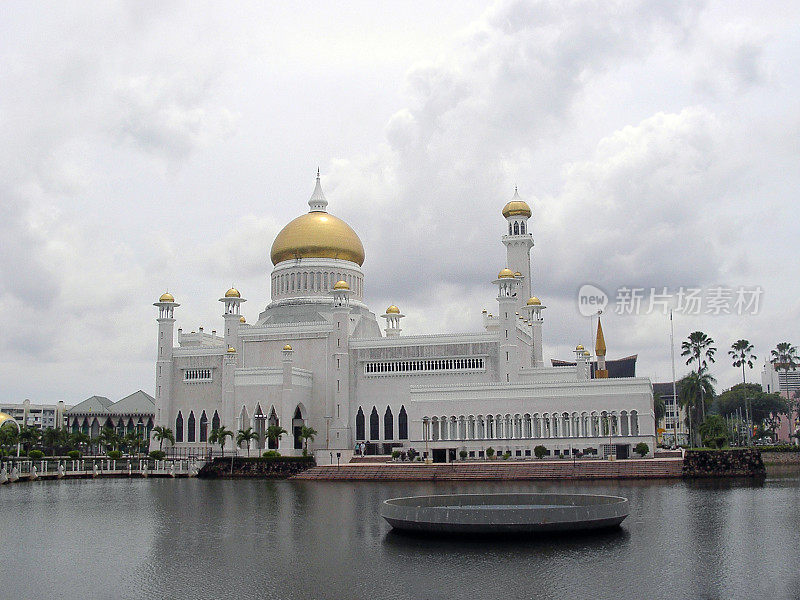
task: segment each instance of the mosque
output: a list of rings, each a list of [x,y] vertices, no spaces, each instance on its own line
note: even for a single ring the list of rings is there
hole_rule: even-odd
[[[608,378],[605,341],[599,320],[595,356],[578,344],[574,362],[564,366],[545,366],[542,345],[545,305],[531,291],[530,251],[534,244],[530,228],[531,208],[517,194],[501,210],[506,222],[502,237],[508,260],[493,283],[497,290],[496,312],[483,311],[483,331],[472,333],[402,336],[402,311],[393,304],[378,316],[364,303],[364,246],[350,225],[329,213],[318,173],[308,212],[291,221],[279,232],[272,246],[271,299],[254,323],[247,323],[241,312],[245,297],[232,287],[219,300],[223,307],[221,331],[175,331],[175,310],[180,306],[169,292],[158,299],[158,345],[155,398],[156,424],[173,429],[177,454],[205,454],[211,430],[222,425],[233,431],[252,427],[259,439],[250,443],[252,452],[273,447],[285,455],[302,453],[301,429],[305,424],[318,432],[310,446],[320,464],[349,459],[356,444],[364,441],[370,454],[410,448],[437,461],[452,461],[465,450],[469,458],[483,458],[489,450],[521,458],[531,456],[534,446],[544,445],[550,454],[588,453],[626,458],[638,442],[656,443],[651,380],[637,377]],[[265,436],[271,424],[287,430],[278,442]]]

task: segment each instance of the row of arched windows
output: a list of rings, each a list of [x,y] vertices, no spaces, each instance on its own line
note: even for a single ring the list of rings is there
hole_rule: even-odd
[[[355,429],[356,433],[355,437],[357,441],[378,441],[382,439],[387,441],[396,439],[403,440],[408,439],[408,418],[404,406],[401,406],[397,419],[397,437],[395,438],[394,417],[391,407],[387,406],[383,416],[383,437],[380,436],[380,418],[376,407],[374,405],[369,418],[369,438],[366,437],[366,420],[362,407],[359,407],[356,417]]]
[[[152,429],[154,425],[152,418],[148,418],[146,422],[140,416],[135,422],[132,416],[127,418],[123,417],[118,417],[115,425],[111,417],[106,418],[105,424],[101,425],[95,416],[90,423],[87,417],[80,418],[76,417],[72,420],[71,431],[74,433],[81,432],[93,438],[98,436],[101,428],[108,428],[115,429],[119,435],[123,435],[137,431],[142,432],[145,438],[149,438]]]
[[[348,273],[320,271],[314,272],[286,273],[276,275],[272,280],[272,293],[277,296],[296,291],[325,292],[331,291],[335,283],[341,280],[346,281],[353,292],[359,296],[363,295],[362,282],[361,278]]]
[[[187,418],[186,427],[186,442],[191,443],[198,441],[197,438],[198,429],[197,431],[195,416],[192,410]],[[199,421],[199,442],[207,442],[209,433],[208,426],[208,419],[205,411],[202,411]],[[175,429],[174,433],[176,443],[184,442],[184,419],[181,411],[179,411],[175,421]],[[212,420],[212,430],[220,427],[220,418],[217,411],[215,411]]]
[[[509,230],[508,235],[524,235],[526,231],[525,221],[519,221],[509,222]]]

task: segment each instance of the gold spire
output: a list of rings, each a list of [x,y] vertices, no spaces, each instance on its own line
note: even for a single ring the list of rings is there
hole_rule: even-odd
[[[595,352],[596,356],[606,356],[606,346],[602,328],[599,317],[598,319],[598,323],[596,339]]]

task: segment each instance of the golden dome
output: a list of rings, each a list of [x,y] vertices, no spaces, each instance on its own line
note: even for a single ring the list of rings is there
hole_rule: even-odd
[[[386,310],[386,314],[400,314],[400,309],[395,305],[390,305]]]
[[[227,350],[228,353],[234,353],[237,351],[231,346],[229,346]]]
[[[240,323],[246,323],[246,320],[244,316],[241,316],[240,319]]]
[[[286,344],[283,348],[284,351],[292,351],[292,346],[288,344]]]
[[[591,355],[590,354],[588,351],[584,350],[583,355],[587,357]]]
[[[514,272],[507,268],[505,268],[499,272],[498,277],[499,278],[513,278],[514,276]]]
[[[584,350],[584,346],[579,344],[579,345],[576,346],[576,351],[582,351]]]
[[[14,418],[10,415],[6,413],[0,412],[0,425],[1,425],[7,421],[14,421]]]
[[[522,273],[518,271],[514,273],[514,276],[517,277],[522,277]]]
[[[531,217],[532,213],[528,204],[521,200],[512,200],[505,205],[502,211],[503,217],[520,216]]]
[[[168,292],[162,294],[159,299],[159,302],[175,302],[175,298]]]
[[[530,297],[526,303],[529,306],[536,306],[541,305],[541,302],[539,298],[535,296],[531,297],[531,299]]]
[[[239,298],[241,297],[240,293],[237,289],[233,288],[230,288],[225,294],[226,299],[227,298]]]
[[[342,280],[339,280],[339,281],[335,283],[333,289],[336,290],[348,290],[350,289],[349,285],[346,281]]]
[[[342,220],[324,211],[313,211],[296,218],[286,225],[275,238],[271,251],[271,259],[273,264],[292,259],[307,258],[329,258],[345,260],[362,265],[365,257],[363,245],[354,230]]]

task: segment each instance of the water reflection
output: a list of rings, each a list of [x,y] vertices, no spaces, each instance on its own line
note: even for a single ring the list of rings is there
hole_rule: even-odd
[[[267,481],[129,480],[43,482],[2,487],[0,578],[7,583],[0,596],[12,598],[80,597],[85,598],[215,598],[244,597],[346,599],[509,598],[799,598],[800,586],[796,566],[800,557],[800,483],[797,469],[773,472],[763,481],[642,481],[423,483],[343,483]],[[544,538],[472,539],[404,535],[392,532],[379,515],[379,504],[386,498],[416,493],[569,492],[621,495],[629,498],[630,514],[620,530]]]

